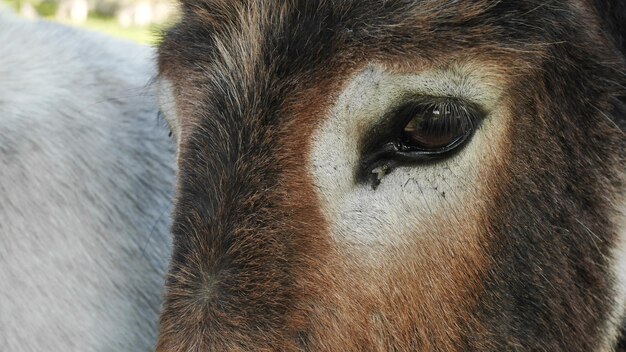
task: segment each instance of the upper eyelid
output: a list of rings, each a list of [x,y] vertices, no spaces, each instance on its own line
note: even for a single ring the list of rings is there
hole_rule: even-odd
[[[423,96],[417,95],[408,95],[394,104],[394,107],[390,109],[381,116],[381,120],[377,123],[375,127],[379,127],[387,125],[391,122],[401,123],[402,114],[413,109],[415,110],[427,107],[434,107],[438,105],[444,105],[456,108],[470,114],[472,118],[483,116],[487,116],[487,110],[478,103],[463,98],[447,96],[439,96],[427,95]],[[408,118],[408,116],[403,117]]]
[[[404,94],[400,100],[405,102],[400,104],[406,104],[412,102],[420,104],[429,104],[454,103],[460,105],[471,107],[477,110],[484,111],[486,110],[481,104],[471,99],[462,96],[444,95],[438,95],[428,94],[424,95],[418,94]]]

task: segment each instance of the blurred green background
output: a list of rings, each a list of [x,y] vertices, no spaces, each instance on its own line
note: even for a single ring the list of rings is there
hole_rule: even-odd
[[[105,33],[117,37],[143,44],[156,45],[161,31],[176,20],[177,10],[174,0],[0,0],[6,5],[14,9],[17,13],[26,18],[50,20]]]

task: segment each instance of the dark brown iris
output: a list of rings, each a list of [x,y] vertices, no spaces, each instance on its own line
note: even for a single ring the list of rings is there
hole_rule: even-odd
[[[443,149],[447,149],[462,141],[472,129],[470,117],[463,107],[459,107],[445,102],[443,103],[425,105],[415,111],[413,117],[404,128],[402,137],[402,141],[405,146],[409,148],[413,148],[425,151],[435,151]]]

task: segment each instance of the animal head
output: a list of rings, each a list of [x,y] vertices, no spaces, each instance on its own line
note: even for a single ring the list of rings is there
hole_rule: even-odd
[[[174,245],[160,325],[159,351],[287,350],[380,351],[527,350],[574,351],[611,350],[618,338],[626,299],[625,186],[624,21],[625,5],[618,1],[462,1],[440,0],[336,1],[207,0],[182,2],[182,20],[166,33],[159,52],[159,87],[162,106],[178,142],[178,183],[172,230]]]

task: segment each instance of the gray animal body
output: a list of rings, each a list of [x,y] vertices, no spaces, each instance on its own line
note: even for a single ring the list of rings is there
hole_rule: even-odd
[[[28,22],[0,12],[0,351],[144,351],[153,349],[164,273],[170,245],[168,232],[174,156],[165,125],[158,120],[156,103],[149,84],[154,72],[151,49],[91,33],[43,22]]]

